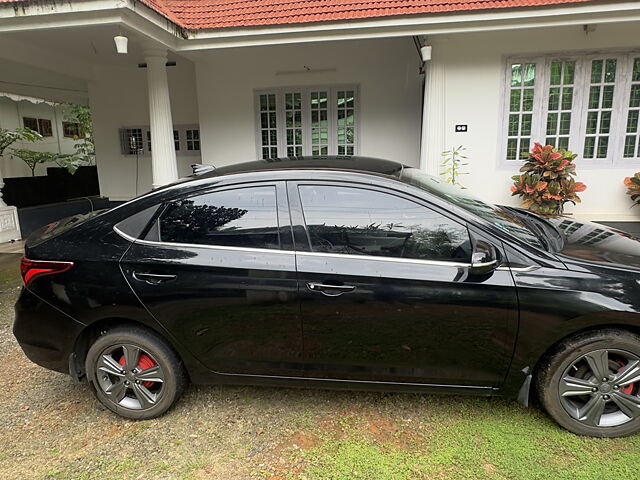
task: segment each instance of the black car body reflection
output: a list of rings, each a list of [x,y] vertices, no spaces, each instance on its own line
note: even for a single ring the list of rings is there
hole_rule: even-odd
[[[640,328],[640,239],[600,226],[565,218],[548,221],[519,210],[491,205],[457,191],[446,189],[433,178],[394,162],[353,157],[321,159],[292,159],[236,165],[182,181],[92,217],[58,222],[31,237],[25,248],[30,260],[74,263],[67,271],[34,277],[23,290],[16,306],[15,334],[28,357],[40,365],[82,378],[88,345],[102,329],[114,324],[140,324],[162,335],[178,353],[194,383],[309,385],[351,388],[517,395],[520,390],[526,402],[527,380],[543,354],[560,340],[577,332],[611,325],[636,330]]]

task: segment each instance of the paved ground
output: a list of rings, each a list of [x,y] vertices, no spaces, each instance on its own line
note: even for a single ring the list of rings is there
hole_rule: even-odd
[[[12,307],[20,287],[18,271],[19,254],[0,254],[0,351],[3,373],[0,377],[0,479],[130,479],[181,478],[232,480],[258,478],[274,480],[295,479],[319,480],[482,479],[634,479],[640,477],[640,436],[622,440],[584,439],[561,430],[538,409],[526,409],[509,400],[413,395],[238,387],[190,387],[179,404],[161,419],[139,422],[123,420],[102,408],[83,384],[74,383],[68,376],[49,372],[28,362],[11,335]]]

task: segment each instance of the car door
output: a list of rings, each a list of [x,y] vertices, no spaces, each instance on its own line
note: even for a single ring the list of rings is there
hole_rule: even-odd
[[[136,240],[121,262],[122,270],[134,291],[153,315],[208,368],[221,373],[267,375],[299,375],[302,370],[302,341],[294,255],[284,182],[224,187],[173,200],[162,206],[141,240]]]
[[[360,184],[299,182],[288,184],[296,242],[306,366],[309,376],[338,379],[491,387],[498,386],[504,377],[514,346],[518,317],[517,297],[509,268],[500,268],[482,276],[470,275],[472,239],[465,223],[425,203],[397,192]],[[476,230],[472,241],[491,242]]]

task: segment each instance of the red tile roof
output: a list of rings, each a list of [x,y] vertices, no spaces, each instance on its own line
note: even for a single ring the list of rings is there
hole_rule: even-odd
[[[192,30],[308,23],[334,21],[355,20],[393,16],[527,7],[546,6],[589,2],[595,0],[139,0],[181,27]],[[9,2],[26,2],[30,0],[0,0],[0,3]]]
[[[374,18],[402,15],[408,15],[504,8],[544,6],[585,2],[594,0],[376,0],[203,0],[141,0],[186,29],[205,29],[292,24]],[[161,9],[156,5],[161,3]]]

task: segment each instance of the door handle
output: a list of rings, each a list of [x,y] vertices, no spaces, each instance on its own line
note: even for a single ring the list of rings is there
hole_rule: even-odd
[[[175,280],[177,278],[176,275],[170,274],[155,274],[149,273],[133,272],[133,278],[139,281],[142,281],[152,285],[156,285],[160,284],[164,282]]]
[[[344,293],[347,293],[355,291],[356,287],[347,285],[337,285],[314,283],[307,283],[307,287],[310,291],[315,292],[319,292],[326,296],[338,296]]]

